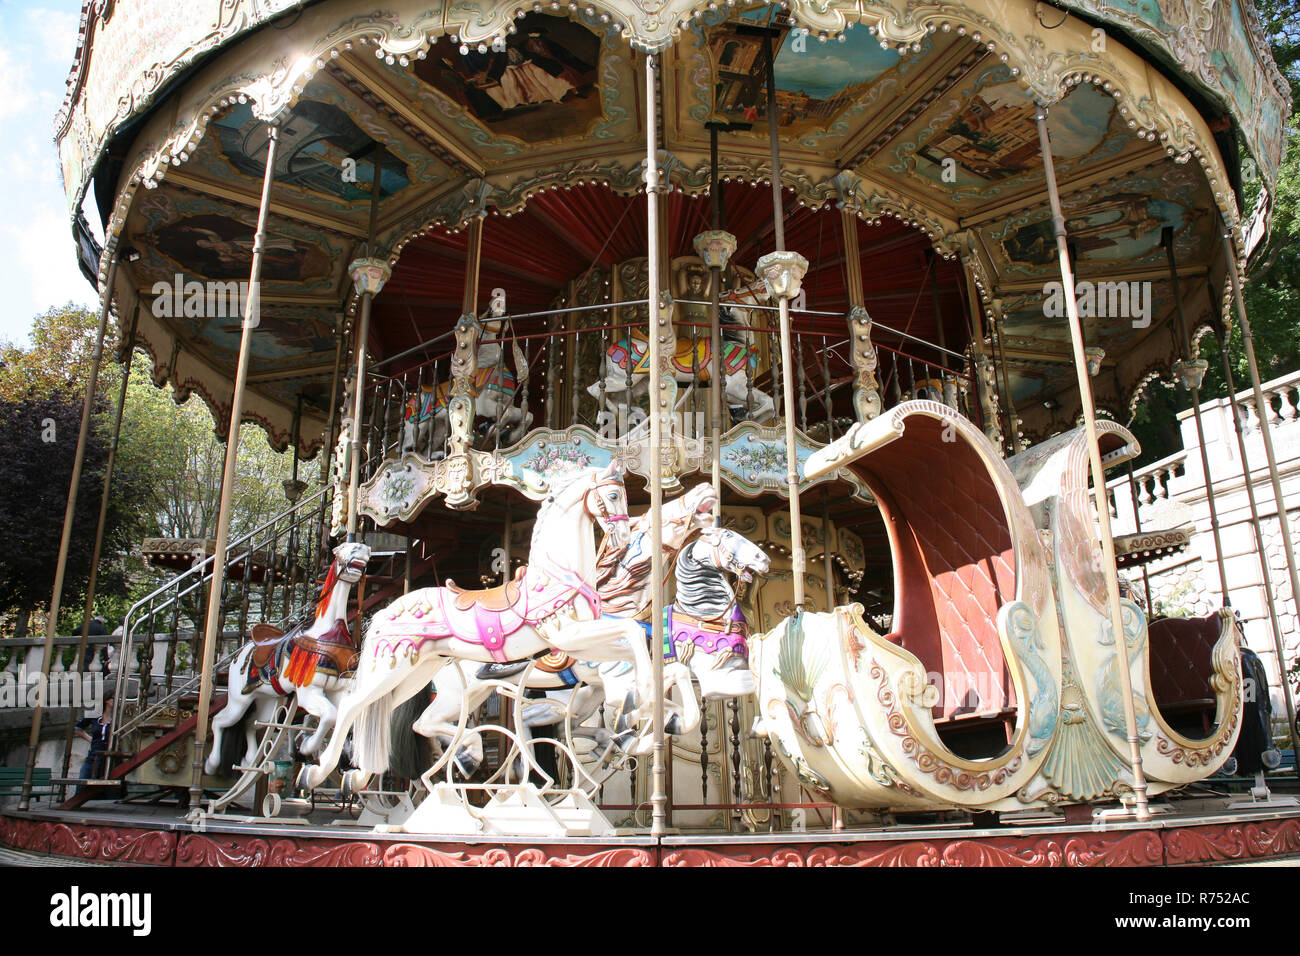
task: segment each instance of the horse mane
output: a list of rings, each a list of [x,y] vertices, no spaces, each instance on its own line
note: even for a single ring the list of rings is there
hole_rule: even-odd
[[[530,548],[534,551],[538,550],[538,534],[545,522],[550,516],[550,511],[557,506],[561,498],[571,489],[581,481],[590,481],[597,470],[587,469],[578,472],[572,478],[557,486],[553,486],[549,494],[541,502],[534,524],[532,536],[530,540]]]
[[[725,571],[695,557],[693,553],[694,547],[703,539],[703,535],[695,535],[677,554],[675,573],[677,588],[676,605],[687,613],[704,618],[717,618],[726,613],[734,605],[735,593],[727,581]]]
[[[338,577],[338,561],[332,561],[321,589],[316,610],[316,618],[322,617],[327,611],[331,594]]]

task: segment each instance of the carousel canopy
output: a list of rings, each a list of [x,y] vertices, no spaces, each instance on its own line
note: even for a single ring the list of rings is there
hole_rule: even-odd
[[[1216,12],[1165,0],[1147,5],[976,0],[930,8],[903,3],[667,4],[390,3],[383,14],[349,0],[236,0],[215,11],[188,2],[87,2],[81,42],[57,131],[69,204],[76,211],[91,184],[107,233],[101,282],[110,256],[126,252],[115,283],[120,320],[138,312],[138,343],[153,355],[156,381],[201,394],[220,421],[229,414],[240,317],[183,307],[185,284],[247,281],[270,121],[281,127],[245,416],[264,425],[276,447],[287,447],[301,398],[300,452],[311,455],[322,442],[341,336],[357,303],[347,264],[362,254],[389,259],[395,274],[376,301],[370,349],[382,361],[452,329],[463,300],[466,223],[485,214],[479,305],[499,287],[512,315],[553,306],[579,280],[645,254],[643,75],[638,50],[660,51],[660,162],[669,185],[664,242],[670,256],[690,256],[692,237],[709,226],[710,128],[717,129],[724,225],[741,239],[735,262],[747,267],[773,247],[770,199],[752,187],[770,177],[764,44],[772,43],[788,245],[809,258],[808,309],[846,313],[859,270],[864,302],[887,346],[912,335],[960,351],[977,336],[998,361],[1027,434],[1044,434],[1073,422],[1079,408],[1066,322],[1050,308],[1057,268],[1034,112],[1045,103],[1076,270],[1082,283],[1123,283],[1127,305],[1115,315],[1115,295],[1085,312],[1085,336],[1103,354],[1094,387],[1099,405],[1119,416],[1151,377],[1169,377],[1179,353],[1166,244],[1172,251],[1192,335],[1225,315],[1223,224],[1240,235],[1242,158],[1270,184],[1281,156],[1286,87],[1269,56],[1252,7],[1238,0]],[[795,314],[797,331],[844,331],[842,319]],[[857,271],[844,261],[846,222],[859,234]],[[367,234],[376,189],[376,232]]]

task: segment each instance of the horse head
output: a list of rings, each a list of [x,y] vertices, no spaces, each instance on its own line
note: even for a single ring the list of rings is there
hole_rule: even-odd
[[[625,546],[629,535],[629,520],[626,490],[622,471],[616,462],[593,473],[583,496],[583,503],[589,516],[598,524],[605,535],[611,538],[616,547]]]
[[[334,549],[336,578],[349,584],[355,583],[364,575],[371,553],[371,549],[368,545],[358,542],[343,542]]]
[[[706,528],[701,531],[699,543],[708,547],[696,547],[693,551],[695,558],[720,570],[736,574],[739,579],[745,582],[751,581],[753,577],[766,575],[770,569],[770,558],[760,547],[733,530],[724,528]]]
[[[690,489],[678,499],[689,514],[700,515],[711,514],[716,503],[717,498],[712,485],[706,482],[701,482]]]
[[[713,510],[717,500],[711,483],[699,483],[677,498],[664,504],[662,528],[662,546],[672,552],[678,552],[690,537],[703,528],[711,527],[714,523]]]

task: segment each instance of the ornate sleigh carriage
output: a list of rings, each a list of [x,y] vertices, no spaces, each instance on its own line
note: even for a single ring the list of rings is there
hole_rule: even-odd
[[[753,642],[761,724],[803,784],[845,807],[1013,810],[1125,796],[1132,786],[1114,635],[1110,631],[1087,484],[1083,429],[1069,431],[1004,462],[973,424],[939,403],[911,401],[853,429],[809,460],[808,476],[848,467],[868,485],[886,521],[893,558],[895,599],[891,631],[881,635],[864,620],[860,604],[789,618]],[[1216,637],[1210,654],[1178,662],[1167,652],[1153,656],[1146,617],[1135,603],[1123,605],[1142,759],[1151,794],[1202,779],[1229,758],[1239,730],[1243,703],[1238,631],[1230,612],[1215,613]],[[1175,731],[1166,717],[1203,704],[1201,686],[1212,688],[1213,720],[1200,736]],[[1104,427],[1112,465],[1139,453],[1132,436],[1118,425]]]

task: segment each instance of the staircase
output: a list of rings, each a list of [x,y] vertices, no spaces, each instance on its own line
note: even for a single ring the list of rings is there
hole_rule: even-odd
[[[176,722],[177,712],[195,709],[200,694],[201,626],[206,611],[216,556],[208,556],[138,601],[126,614],[118,659],[108,779],[121,779],[179,738],[194,732],[195,717]],[[253,625],[265,621],[285,630],[315,614],[319,580],[332,557],[322,543],[327,540],[331,486],[326,485],[252,531],[230,542],[222,591],[222,609],[214,674],[212,714],[224,706],[226,676]],[[418,581],[435,567],[435,549],[413,540],[411,550],[377,554],[359,588],[363,616],[392,601],[404,591],[408,580]],[[163,736],[139,747],[139,732],[166,727]],[[349,628],[360,634],[355,601],[350,607]]]
[[[217,555],[209,555],[138,601],[125,615],[119,653],[110,751],[120,753],[128,736],[188,697],[197,697],[200,682],[201,628],[207,608]],[[223,672],[235,656],[250,625],[265,621],[286,627],[314,603],[317,572],[322,568],[324,531],[332,488],[328,484],[229,544],[222,587],[216,671]],[[187,648],[183,647],[182,622],[194,629]],[[160,638],[166,649],[160,660],[155,648]],[[189,650],[188,660],[181,660],[182,650]]]

